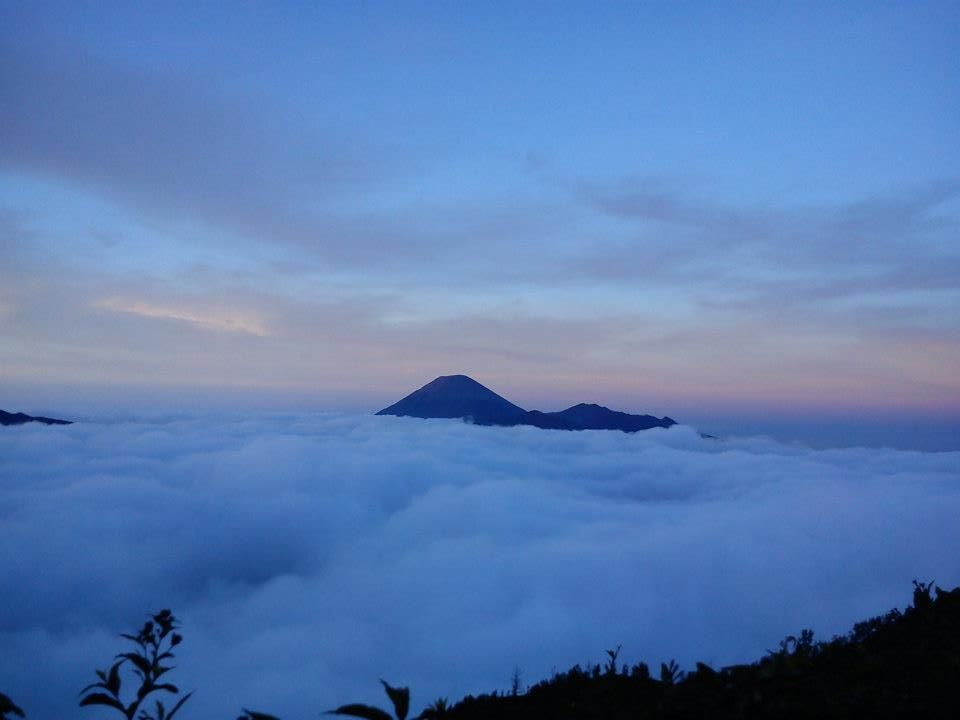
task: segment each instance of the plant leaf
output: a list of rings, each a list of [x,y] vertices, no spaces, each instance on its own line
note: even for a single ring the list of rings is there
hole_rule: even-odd
[[[409,709],[410,692],[408,687],[395,688],[391,686],[385,681],[381,679],[381,682],[394,706],[396,716],[398,720],[405,720]]]
[[[108,689],[106,684],[103,682],[99,682],[97,683],[93,683],[87,686],[80,691],[77,695],[82,695],[94,688],[102,688],[106,691]]]
[[[138,653],[128,652],[130,653],[122,653],[115,656],[116,657],[127,659],[131,662],[145,675],[149,673],[151,669],[151,665],[148,660]]]
[[[166,716],[167,720],[171,720],[176,713],[183,705],[192,695],[194,691],[191,691],[183,696],[173,707]]]
[[[25,717],[24,711],[14,703],[10,697],[0,692],[0,717],[4,716],[5,714],[10,713],[17,715],[22,718]]]
[[[280,720],[276,716],[249,710],[245,708],[241,709],[245,715],[237,720]]]
[[[327,712],[326,714],[347,715],[363,718],[366,720],[393,720],[390,715],[378,708],[361,704],[349,704]]]
[[[119,674],[119,668],[123,662],[121,661],[114,664],[109,671],[107,683],[107,689],[113,696],[118,696],[121,684],[121,680]]]
[[[79,706],[98,705],[105,705],[116,709],[125,714],[127,709],[116,699],[104,693],[93,693],[81,699]]]

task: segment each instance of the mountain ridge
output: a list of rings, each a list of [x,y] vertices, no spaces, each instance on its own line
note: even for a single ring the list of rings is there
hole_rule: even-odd
[[[651,415],[635,415],[613,410],[597,404],[580,403],[558,412],[543,412],[536,410],[527,410],[513,403],[466,375],[440,376],[397,402],[377,412],[376,415],[406,416],[427,419],[463,419],[478,425],[495,426],[511,426],[524,425],[547,429],[576,430],[619,430],[625,432],[635,432],[659,427],[668,428],[678,423],[670,417],[657,418]]]
[[[72,421],[58,419],[39,416],[31,416],[21,412],[15,413],[11,413],[0,409],[0,425],[5,426],[21,425],[30,422],[37,422],[48,425],[67,425],[72,424]]]

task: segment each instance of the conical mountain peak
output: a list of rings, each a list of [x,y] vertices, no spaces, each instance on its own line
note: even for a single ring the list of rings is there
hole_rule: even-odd
[[[460,374],[438,377],[393,405],[381,410],[376,414],[428,418],[459,418],[482,425],[529,425],[541,428],[574,430],[605,429],[634,432],[655,427],[669,427],[676,423],[668,418],[658,418],[648,415],[635,415],[614,411],[599,405],[581,403],[561,412],[549,413],[524,410],[468,376]]]
[[[430,388],[438,390],[442,389],[445,391],[474,389],[478,388],[491,393],[493,392],[469,376],[460,374],[450,375],[440,376],[421,388],[423,390]]]
[[[423,418],[464,418],[480,424],[515,424],[525,415],[525,411],[466,375],[452,375],[439,377],[377,414],[407,416]]]

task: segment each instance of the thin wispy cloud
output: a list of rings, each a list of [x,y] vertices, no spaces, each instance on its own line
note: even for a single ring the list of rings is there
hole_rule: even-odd
[[[159,305],[143,301],[114,297],[100,299],[94,303],[94,308],[121,313],[126,313],[152,319],[171,320],[188,323],[205,330],[246,333],[260,337],[269,335],[265,322],[254,315],[246,315],[230,310],[209,310]]]
[[[885,194],[832,205],[800,206],[784,201],[761,207],[723,205],[697,200],[692,187],[687,188],[652,177],[600,187],[590,186],[578,190],[584,201],[601,212],[633,224],[634,234],[630,245],[613,251],[607,264],[611,271],[618,267],[625,278],[632,272],[653,282],[674,282],[687,278],[706,283],[704,268],[714,269],[708,287],[715,289],[733,281],[744,287],[782,282],[795,287],[805,282],[813,293],[827,284],[833,292],[849,292],[929,289],[931,279],[936,287],[945,280],[940,263],[960,261],[956,247],[947,241],[957,233],[958,221],[951,208],[960,197],[960,179],[939,179],[921,187],[902,187]],[[646,254],[640,250],[649,250],[653,257],[653,266],[643,264]],[[596,258],[605,257],[603,245],[596,249]],[[625,264],[633,251],[635,262]],[[788,293],[784,300],[789,302],[794,293]],[[652,267],[648,277],[644,267]],[[910,262],[903,263],[907,252]]]
[[[267,111],[263,99],[243,90],[230,90],[188,71],[158,71],[113,62],[79,48],[60,46],[41,53],[12,44],[3,46],[5,81],[0,88],[0,98],[12,111],[3,115],[0,154],[5,169],[65,178],[161,219],[177,213],[223,225],[239,234],[281,242],[308,243],[319,223],[310,208],[326,205],[331,195],[369,178],[369,171],[360,169],[368,162],[331,136],[318,132],[314,123],[291,123],[289,118]],[[309,191],[309,203],[290,204],[287,195]]]

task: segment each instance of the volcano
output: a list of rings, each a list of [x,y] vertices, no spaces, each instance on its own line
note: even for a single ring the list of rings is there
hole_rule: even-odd
[[[480,425],[514,426],[525,425],[546,429],[577,430],[619,430],[625,432],[634,432],[658,427],[667,428],[677,423],[669,417],[658,418],[650,415],[634,415],[609,409],[595,404],[579,404],[559,412],[546,413],[535,410],[528,411],[509,401],[466,375],[452,375],[439,377],[392,405],[380,411],[376,415],[408,416],[427,419],[432,418],[460,419]]]

